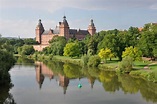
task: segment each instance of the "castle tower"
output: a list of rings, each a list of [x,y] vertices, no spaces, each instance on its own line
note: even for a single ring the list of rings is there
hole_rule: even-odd
[[[63,36],[67,39],[69,39],[69,27],[68,23],[66,19],[66,16],[63,17],[63,22],[59,22],[60,36]]]
[[[37,25],[35,30],[36,34],[36,40],[40,45],[41,41],[41,35],[44,31],[44,28],[41,22],[41,19],[39,19],[38,25]]]
[[[92,18],[88,27],[88,32],[91,34],[89,35],[94,35],[96,33],[96,29],[93,22],[93,20]]]

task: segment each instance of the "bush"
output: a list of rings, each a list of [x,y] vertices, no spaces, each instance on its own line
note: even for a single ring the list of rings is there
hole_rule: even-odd
[[[131,71],[132,70],[133,60],[131,57],[128,56],[126,57],[119,63],[118,70],[119,71],[123,73],[127,73]]]
[[[81,58],[81,61],[83,66],[87,66],[89,58],[89,56],[85,54],[85,56],[84,54]]]
[[[153,71],[153,72],[148,73],[147,79],[149,80],[147,81],[157,82],[157,72]]]
[[[35,51],[33,47],[34,46],[29,45],[25,45],[23,46],[18,48],[18,53],[22,55],[29,55],[34,53]]]
[[[98,65],[99,65],[101,60],[99,56],[95,55],[93,56],[91,56],[88,61],[88,67],[98,67]]]

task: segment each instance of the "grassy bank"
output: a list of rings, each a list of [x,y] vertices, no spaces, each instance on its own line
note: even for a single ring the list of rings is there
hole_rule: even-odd
[[[139,77],[152,82],[157,82],[157,62],[153,61],[152,62],[148,61],[135,61],[133,64],[133,69],[129,74],[134,77]],[[38,55],[37,58],[37,59],[41,61],[50,60],[54,60],[66,63],[71,63],[76,64],[82,66],[82,63],[81,58],[72,58],[64,56],[53,56],[49,55],[49,56],[42,55]],[[98,68],[102,70],[111,71],[116,71],[116,70],[118,67],[119,62],[121,62],[116,58],[114,58],[111,60],[108,59],[108,60],[104,62],[102,59],[102,61],[99,65]],[[32,56],[30,57],[34,57],[36,56]]]
[[[134,70],[129,73],[131,76],[138,77],[142,78],[149,81],[157,83],[157,61],[151,61],[153,62],[148,61],[146,62],[138,61],[134,63]]]

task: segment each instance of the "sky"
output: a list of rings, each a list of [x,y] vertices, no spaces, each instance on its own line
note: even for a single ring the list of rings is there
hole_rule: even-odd
[[[131,26],[136,27],[141,27],[145,25],[143,24],[154,22],[152,23],[157,22],[157,0],[0,0],[0,34],[4,37],[13,37],[30,38],[34,38],[35,36],[35,29],[39,19],[41,19],[42,22],[45,29],[45,30],[49,30],[50,28],[54,29],[58,24],[59,22],[63,21],[63,16],[65,15],[71,29],[87,29],[91,19],[93,19],[97,32],[104,30],[118,29],[121,30],[127,29]]]

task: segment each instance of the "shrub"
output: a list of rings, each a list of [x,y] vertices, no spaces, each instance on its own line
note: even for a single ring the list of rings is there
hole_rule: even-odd
[[[49,60],[52,60],[53,58],[53,54],[50,54],[49,56]]]
[[[81,58],[81,61],[83,66],[87,66],[89,58],[89,56],[85,54],[85,56],[84,54]]]
[[[148,81],[157,82],[157,72],[153,71],[154,72],[150,72],[147,77]]]
[[[89,58],[88,63],[88,67],[98,67],[98,65],[99,65],[101,60],[99,56],[95,55],[90,57]]]
[[[131,71],[132,69],[133,59],[131,57],[127,56],[119,63],[118,70],[119,71],[123,73],[127,73]]]

